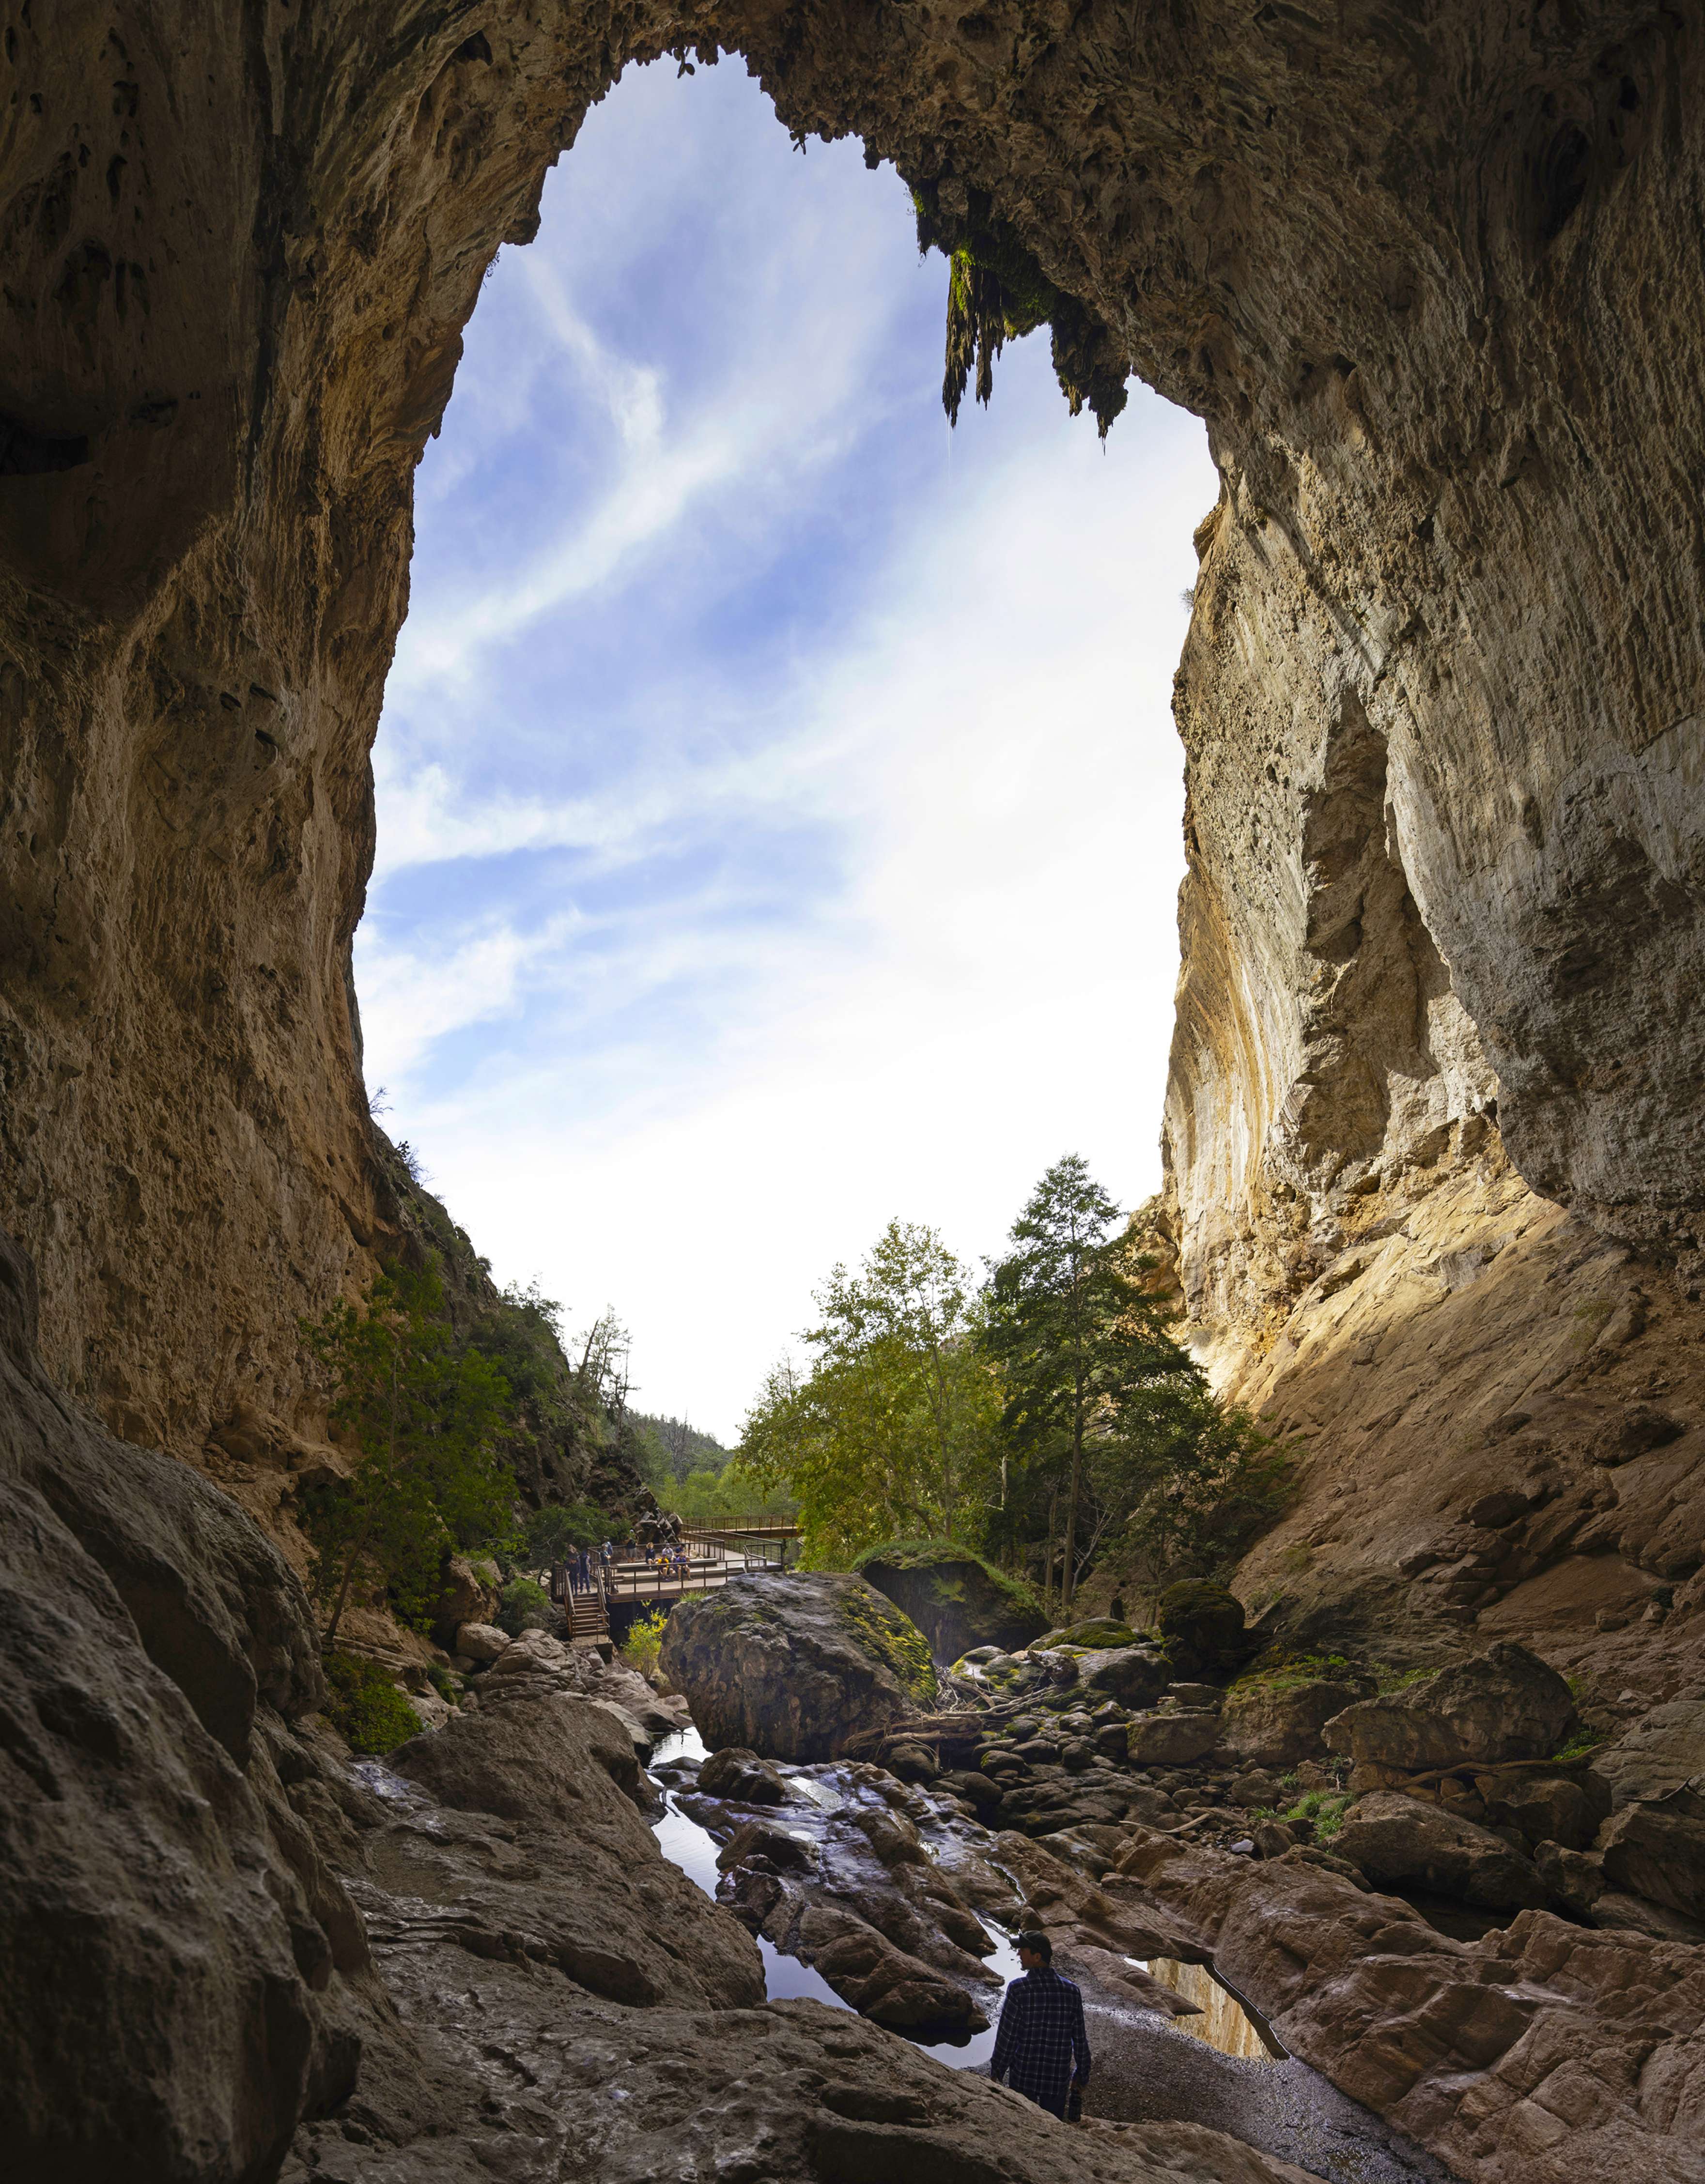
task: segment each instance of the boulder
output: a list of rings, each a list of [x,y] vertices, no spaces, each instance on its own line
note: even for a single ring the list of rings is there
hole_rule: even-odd
[[[860,2014],[881,2025],[916,2035],[932,2031],[941,2039],[962,2039],[988,2023],[969,1992],[927,1964],[895,1946],[866,1921],[840,1907],[815,1902],[806,1906],[798,1922],[794,1947]]]
[[[972,1649],[991,1645],[1007,1652],[1022,1648],[1044,1630],[1046,1619],[1029,1588],[1009,1577],[962,1546],[946,1541],[894,1542],[866,1552],[855,1565],[859,1574],[900,1608],[925,1635],[938,1662],[951,1664]]]
[[[928,1641],[889,1600],[855,1574],[794,1572],[735,1575],[720,1591],[681,1603],[668,1619],[660,1661],[672,1685],[686,1696],[701,1733],[713,1746],[738,1745],[763,1756],[803,1762],[839,1758],[852,1735],[900,1720],[933,1702],[937,1678]]]
[[[1387,1786],[1407,1775],[1468,1763],[1484,1764],[1544,1758],[1561,1747],[1576,1724],[1574,1700],[1563,1679],[1526,1648],[1506,1641],[1398,1692],[1353,1704],[1326,1724],[1325,1740],[1331,1751],[1353,1756],[1359,1774],[1354,1786]]]
[[[452,1650],[454,1654],[477,1664],[493,1663],[511,1642],[509,1634],[494,1625],[482,1622],[471,1622],[460,1625],[455,1633]]]
[[[1599,1830],[1596,1847],[1602,1855],[1604,1877],[1609,1887],[1649,1899],[1695,1920],[1705,1920],[1705,1795],[1684,1786],[1659,1798],[1625,1802]]]
[[[1696,1780],[1705,1781],[1705,1698],[1674,1701],[1652,1708],[1623,1739],[1593,1755],[1591,1772],[1607,1786],[1613,1809],[1631,1802],[1662,1797]]]
[[[498,1607],[499,1595],[499,1574],[493,1563],[453,1554],[446,1564],[439,1593],[429,1613],[433,1635],[448,1646],[464,1624],[486,1625]]]
[[[1485,1802],[1487,1819],[1495,1826],[1515,1828],[1532,1844],[1549,1842],[1575,1851],[1585,1849],[1603,1813],[1584,1786],[1568,1777],[1511,1773],[1503,1776],[1480,1776],[1478,1786]]]
[[[1162,1693],[1171,1674],[1170,1667],[1156,1651],[1145,1646],[1134,1645],[1109,1649],[1094,1649],[1078,1657],[1078,1687],[1084,1695],[1084,1703],[1090,1707],[1107,1699],[1134,1708],[1149,1705]]]
[[[1249,1766],[1288,1768],[1325,1752],[1323,1730],[1327,1722],[1356,1702],[1359,1694],[1355,1685],[1334,1680],[1288,1680],[1274,1676],[1244,1680],[1234,1685],[1224,1696],[1221,1737],[1227,1748]]]
[[[748,1805],[779,1805],[786,1800],[784,1779],[769,1764],[748,1748],[731,1747],[715,1751],[699,1769],[696,1787],[701,1794]]]
[[[1375,1791],[1355,1804],[1331,1847],[1333,1853],[1352,1865],[1379,1886],[1392,1886],[1406,1883],[1477,1906],[1498,1908],[1538,1908],[1547,1901],[1547,1891],[1531,1863],[1496,1833],[1452,1815],[1436,1804],[1390,1791]]]
[[[1127,1756],[1132,1767],[1187,1766],[1201,1759],[1217,1747],[1220,1736],[1220,1716],[1212,1712],[1160,1711],[1134,1716],[1127,1728]]]
[[[1064,1645],[1098,1651],[1131,1646],[1138,1642],[1138,1633],[1117,1618],[1089,1618],[1073,1624],[1048,1630],[1032,1642],[1039,1651]]]
[[[1162,1595],[1156,1608],[1156,1627],[1174,1669],[1195,1675],[1240,1667],[1251,1649],[1245,1626],[1245,1612],[1241,1602],[1224,1586],[1204,1580],[1189,1580],[1169,1586]]]
[[[761,1859],[777,1871],[809,1871],[816,1864],[816,1854],[811,1841],[773,1825],[756,1820],[744,1823],[719,1850],[716,1863],[721,1871]]]

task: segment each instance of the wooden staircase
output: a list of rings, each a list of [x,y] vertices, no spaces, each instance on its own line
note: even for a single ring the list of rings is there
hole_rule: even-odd
[[[600,1591],[574,1592],[566,1606],[571,1644],[608,1647],[611,1640],[607,1609]]]

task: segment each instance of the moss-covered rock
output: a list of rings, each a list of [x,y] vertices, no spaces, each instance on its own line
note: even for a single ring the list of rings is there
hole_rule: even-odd
[[[794,1573],[736,1576],[721,1591],[675,1607],[664,1635],[660,1664],[675,1689],[685,1695],[701,1736],[714,1748],[736,1745],[771,1758],[816,1762],[839,1757],[855,1732],[899,1721],[930,1706],[935,1696],[936,1673],[927,1640],[894,1605],[858,1575],[844,1573]]]
[[[1048,1631],[1032,1643],[1035,1651],[1066,1646],[1100,1651],[1138,1644],[1139,1634],[1128,1625],[1112,1617],[1089,1619]]]
[[[891,1541],[866,1551],[855,1565],[858,1573],[899,1607],[925,1635],[937,1661],[950,1663],[973,1649],[992,1645],[1010,1652],[1030,1643],[1045,1627],[1045,1617],[1031,1588],[1009,1577],[961,1543],[936,1540]]]
[[[1157,1628],[1167,1653],[1176,1668],[1184,1674],[1224,1672],[1240,1667],[1252,1649],[1245,1633],[1244,1606],[1225,1586],[1206,1580],[1186,1580],[1168,1587],[1162,1595],[1156,1610]]]

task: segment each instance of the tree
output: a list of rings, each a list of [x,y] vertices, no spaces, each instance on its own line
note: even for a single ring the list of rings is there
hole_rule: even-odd
[[[352,1475],[304,1496],[303,1523],[312,1549],[314,1589],[332,1610],[323,1643],[332,1647],[357,1569],[365,1562],[382,1574],[393,1603],[406,1621],[422,1623],[436,1593],[443,1555],[450,1546],[480,1542],[507,1527],[516,1496],[514,1479],[496,1452],[511,1401],[507,1379],[485,1356],[454,1346],[437,1275],[393,1269],[379,1276],[361,1303],[337,1302],[317,1322],[303,1322],[304,1341],[330,1377],[332,1425],[359,1451]]]
[[[932,1229],[892,1221],[856,1273],[838,1265],[816,1297],[823,1320],[801,1338],[816,1355],[804,1379],[787,1362],[773,1370],[745,1424],[739,1455],[743,1468],[762,1486],[784,1487],[797,1497],[809,1560],[848,1563],[861,1548],[896,1534],[956,1535],[989,1480],[1000,1404],[995,1381],[978,1347],[981,1301],[961,1266]]]
[[[1143,1420],[1156,1415],[1156,1397],[1167,1390],[1206,1392],[1200,1371],[1167,1331],[1170,1306],[1144,1279],[1153,1268],[1123,1231],[1110,1235],[1120,1210],[1074,1154],[1049,1167],[1010,1231],[1012,1250],[991,1272],[984,1347],[1000,1368],[1006,1396],[1002,1424],[1009,1446],[1030,1474],[1025,1484],[1034,1505],[1039,1485],[1048,1496],[1044,1593],[1051,1596],[1055,1529],[1061,1491],[1065,1500],[1061,1590],[1062,1612],[1070,1611],[1080,1567],[1079,1534],[1088,1448],[1139,1452]]]
[[[1168,1381],[1147,1391],[1122,1441],[1101,1443],[1091,1464],[1096,1487],[1113,1525],[1156,1590],[1180,1577],[1221,1578],[1284,1509],[1293,1493],[1295,1444],[1262,1432],[1247,1409],[1219,1402],[1204,1385]]]

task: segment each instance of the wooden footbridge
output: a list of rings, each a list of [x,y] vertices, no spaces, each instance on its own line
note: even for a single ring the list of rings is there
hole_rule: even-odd
[[[610,1609],[681,1599],[721,1588],[732,1575],[756,1568],[788,1567],[789,1546],[801,1536],[797,1524],[768,1523],[714,1528],[683,1527],[683,1555],[647,1562],[631,1554],[616,1557],[607,1570],[594,1560],[592,1585],[582,1587],[570,1565],[559,1565],[539,1577],[565,1613],[572,1644],[605,1646],[610,1642]]]

